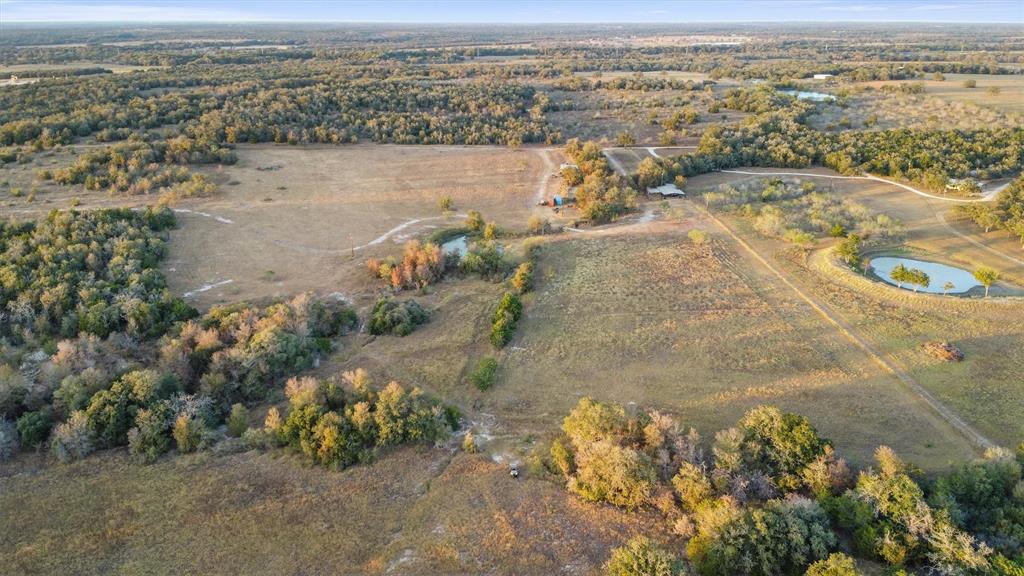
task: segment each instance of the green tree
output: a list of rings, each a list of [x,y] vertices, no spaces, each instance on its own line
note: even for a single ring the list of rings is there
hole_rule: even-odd
[[[470,378],[476,388],[482,391],[489,389],[494,385],[498,366],[497,360],[488,356],[479,361]]]
[[[675,555],[658,547],[647,538],[642,536],[638,536],[631,539],[626,545],[615,548],[612,552],[611,556],[604,566],[605,573],[609,576],[680,576],[685,574],[682,562],[677,559]]]
[[[481,233],[485,225],[485,221],[479,211],[471,210],[467,212],[467,216],[464,222],[464,226],[472,233]]]
[[[856,266],[860,263],[861,257],[860,251],[861,243],[861,237],[856,234],[850,234],[836,246],[836,252],[845,263],[851,266]]]
[[[841,553],[833,553],[823,560],[820,560],[811,565],[806,572],[805,576],[860,576],[853,558]]]
[[[988,296],[991,285],[998,281],[1001,275],[995,270],[986,266],[980,266],[973,271],[974,278],[985,287],[985,297]]]
[[[249,411],[243,404],[237,403],[231,406],[231,411],[227,420],[227,426],[228,434],[233,437],[240,437],[246,430],[249,426]]]
[[[36,448],[46,441],[54,425],[53,419],[50,413],[44,410],[27,412],[17,419],[16,425],[22,446],[27,447]]]

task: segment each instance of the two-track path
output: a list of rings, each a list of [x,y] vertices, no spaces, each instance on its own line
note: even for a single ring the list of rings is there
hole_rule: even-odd
[[[831,325],[845,338],[862,351],[874,362],[886,372],[893,375],[939,417],[963,436],[979,451],[983,451],[996,445],[952,410],[946,406],[905,371],[888,358],[877,346],[840,316],[827,304],[818,300],[801,288],[759,253],[753,246],[738,235],[724,222],[709,211],[693,203],[694,207],[703,213],[756,261],[761,266],[775,277],[794,294],[808,305],[814,312]]]

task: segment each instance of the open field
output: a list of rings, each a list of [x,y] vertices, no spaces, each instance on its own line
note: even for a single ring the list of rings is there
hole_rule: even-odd
[[[1024,125],[1024,116],[1019,111],[1005,110],[989,106],[981,106],[972,101],[949,99],[930,92],[922,95],[888,94],[876,91],[859,93],[849,97],[845,106],[833,105],[819,105],[816,111],[809,119],[809,124],[815,128],[833,130],[841,128],[845,122],[850,128],[878,130],[901,128],[926,129],[951,129],[976,130],[996,125]],[[974,94],[984,94],[984,89],[976,88]]]
[[[540,288],[528,300],[525,318],[505,357],[497,386],[482,396],[459,383],[478,414],[492,415],[503,429],[523,434],[550,431],[581,395],[654,407],[678,415],[681,421],[708,434],[731,424],[748,408],[767,401],[810,416],[853,459],[863,462],[878,443],[889,443],[920,464],[938,468],[971,452],[965,442],[925,412],[893,379],[865,360],[861,352],[843,343],[828,325],[817,321],[723,243],[716,242],[711,249],[696,247],[675,233],[653,236],[612,236],[555,242],[545,247],[539,268]],[[473,341],[418,343],[432,336],[426,330],[404,338],[389,357],[404,366],[403,356],[437,357],[426,364],[445,366],[443,349],[472,349]],[[474,326],[471,315],[456,325],[438,326],[439,334]],[[484,338],[486,316],[475,323],[479,342]]]
[[[493,147],[357,145],[340,147],[320,146],[286,147],[267,145],[240,145],[237,165],[199,168],[220,184],[220,191],[212,197],[185,200],[175,205],[180,225],[171,235],[169,257],[162,262],[173,292],[190,295],[192,303],[204,307],[216,303],[267,297],[284,297],[306,290],[361,292],[366,288],[365,259],[399,253],[401,243],[439,228],[461,225],[466,210],[477,210],[503,228],[522,230],[539,200],[558,190],[559,178],[553,177],[562,153],[538,148],[515,150]],[[36,180],[37,170],[55,168],[74,162],[74,148],[42,154],[29,163],[2,165],[0,178],[0,216],[38,217],[53,209],[89,209],[122,206],[145,206],[155,203],[158,196],[116,196]],[[454,212],[443,216],[437,202],[444,196],[452,197]]]
[[[760,237],[744,220],[730,218],[735,228],[762,253],[780,265],[805,289],[825,301],[859,332],[867,337],[926,389],[989,438],[1011,447],[1024,439],[1024,428],[1015,415],[1024,411],[1024,396],[1015,381],[1024,369],[1024,303],[1018,299],[999,302],[920,295],[839,272],[817,256],[811,268],[790,256],[783,256],[784,244]],[[991,265],[1017,285],[993,289],[993,293],[1020,295],[1024,268],[1013,259],[1024,259],[1017,241],[996,233],[981,234],[979,229],[955,221],[951,225],[967,238],[956,235],[936,217],[944,216],[950,204],[911,194],[883,183],[816,179],[818,188],[858,200],[873,210],[901,219],[906,231],[906,243],[916,254],[969,269],[979,264]],[[933,340],[951,341],[965,352],[967,358],[961,363],[940,363],[923,352],[920,345]],[[697,191],[756,177],[722,173],[692,178],[687,189]],[[999,252],[1001,256],[970,242],[968,238]]]
[[[0,65],[0,76],[5,77],[27,70],[43,70],[52,71],[54,76],[60,76],[63,70],[70,70],[86,68],[104,68],[111,71],[116,74],[130,72],[138,70],[146,70],[160,68],[162,66],[141,66],[89,61],[76,61],[67,63],[53,64],[14,64]]]
[[[944,82],[931,79],[908,81],[876,81],[861,84],[876,87],[888,84],[896,84],[914,82],[922,82],[925,86],[925,94],[934,96],[954,102],[964,102],[1005,112],[1024,114],[1024,75],[950,74],[946,74]],[[974,80],[977,84],[975,88],[967,88],[962,84],[967,80]],[[987,90],[991,87],[999,87],[999,94],[990,94]]]
[[[376,146],[291,148],[267,146],[241,146],[238,164],[212,172],[222,182],[221,193],[211,198],[182,204],[181,227],[172,235],[171,256],[164,262],[174,292],[183,293],[228,280],[232,283],[196,295],[195,301],[202,304],[270,296],[283,296],[305,290],[349,292],[363,287],[365,258],[397,253],[400,243],[440,227],[461,225],[462,217],[442,215],[437,203],[443,196],[451,196],[457,215],[474,208],[503,227],[522,229],[543,184],[557,185],[555,178],[543,179],[557,164],[546,165],[544,154],[556,159],[558,154],[537,150],[509,150],[498,148]]]
[[[505,467],[480,456],[454,455],[447,449],[411,447],[384,454],[377,462],[336,473],[302,465],[295,458],[252,452],[218,456],[205,454],[164,459],[151,466],[139,466],[120,452],[102,454],[68,466],[39,468],[26,461],[0,468],[0,554],[4,559],[4,570],[19,574],[264,574],[549,574],[569,571],[574,574],[597,574],[609,548],[620,544],[648,523],[644,515],[628,515],[611,507],[583,504],[555,483],[529,478],[510,480]]]

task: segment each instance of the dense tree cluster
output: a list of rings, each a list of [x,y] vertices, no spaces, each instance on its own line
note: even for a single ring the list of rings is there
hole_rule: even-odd
[[[24,338],[33,335],[73,338],[81,332],[104,337],[114,332],[124,332],[136,338],[158,337],[175,322],[193,317],[196,311],[167,291],[165,278],[156,266],[166,252],[166,231],[175,225],[174,215],[168,208],[139,211],[124,209],[100,210],[90,212],[54,211],[41,221],[20,223],[9,221],[0,225],[0,310],[5,320],[0,327],[0,335]]]
[[[375,335],[390,334],[398,336],[404,336],[413,332],[419,325],[427,322],[431,314],[414,300],[406,300],[399,302],[387,297],[383,297],[378,300],[373,309],[369,323],[370,333]]]
[[[175,445],[184,453],[212,443],[234,404],[265,400],[282,378],[313,366],[314,359],[330,348],[332,339],[355,326],[355,313],[340,301],[301,295],[289,301],[274,304],[262,309],[242,304],[215,308],[197,321],[180,322],[159,342],[157,358],[147,357],[129,343],[87,335],[59,343],[56,354],[41,364],[38,376],[31,380],[7,365],[0,365],[0,414],[17,418],[23,448],[42,443],[49,436],[54,454],[63,461],[81,457],[98,448],[128,445],[131,453],[149,462]],[[137,360],[128,356],[133,349]]]
[[[371,275],[388,281],[391,287],[395,289],[421,289],[440,280],[449,269],[452,263],[448,257],[437,244],[428,242],[424,244],[417,240],[411,240],[404,245],[401,260],[391,257],[381,261],[373,257],[366,262]]]
[[[490,335],[490,342],[497,348],[502,348],[510,341],[515,332],[517,324],[522,315],[523,307],[519,296],[513,292],[506,292],[501,298],[492,318],[492,327]]]
[[[739,166],[790,167],[801,168],[820,163],[847,175],[864,172],[914,181],[938,191],[943,191],[950,178],[991,178],[1014,173],[1024,162],[1024,129],[1004,127],[970,131],[952,130],[920,130],[848,131],[837,133],[817,132],[803,123],[809,109],[806,104],[792,99],[776,100],[769,86],[747,89],[732,94],[733,105],[747,107],[761,112],[736,125],[714,125],[704,131],[696,153],[675,158],[666,164],[672,173],[690,175]]]
[[[195,146],[195,142],[185,137],[179,137],[153,144],[139,141],[117,144],[84,154],[73,164],[50,172],[45,170],[41,176],[45,179],[50,178],[61,185],[82,184],[86,190],[100,190],[131,195],[146,194],[171,188],[180,197],[207,196],[215,192],[216,186],[203,175],[190,173],[182,164],[222,163],[229,164],[236,162],[235,152],[211,143],[201,150]]]
[[[569,167],[563,170],[563,188],[575,190],[576,203],[584,219],[594,223],[605,223],[636,208],[636,191],[628,181],[612,171],[598,144],[594,142],[581,143],[574,138],[568,142],[565,149],[566,154],[575,161],[575,167]]]
[[[412,442],[430,442],[446,437],[449,432],[457,428],[459,416],[453,408],[446,407],[417,389],[407,390],[393,381],[379,391],[374,391],[368,374],[362,369],[344,373],[340,379],[322,380],[306,377],[289,379],[285,389],[288,404],[285,416],[281,416],[276,408],[271,408],[263,428],[248,430],[242,438],[252,446],[287,446],[303,454],[315,462],[333,468],[342,468],[371,459],[376,449]]]
[[[717,432],[709,448],[694,430],[684,431],[674,419],[658,412],[626,411],[622,406],[583,398],[563,421],[563,436],[552,441],[546,465],[566,478],[568,489],[588,500],[606,502],[629,509],[652,507],[663,513],[675,533],[688,539],[687,556],[698,573],[711,576],[799,574],[858,574],[850,557],[836,551],[843,549],[887,563],[895,569],[922,567],[947,575],[1015,574],[1024,567],[1020,525],[1022,509],[1019,493],[1024,447],[1016,457],[1003,449],[991,450],[983,461],[966,465],[933,480],[921,477],[884,446],[876,452],[876,467],[855,474],[805,418],[764,405],[747,412],[735,427]],[[614,553],[607,569],[626,563],[655,565],[666,571],[671,555],[644,542],[634,542]]]

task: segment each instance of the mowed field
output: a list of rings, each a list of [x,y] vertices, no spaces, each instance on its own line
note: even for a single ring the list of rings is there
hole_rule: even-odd
[[[306,290],[349,293],[366,290],[365,259],[400,253],[401,243],[439,228],[461,225],[466,210],[478,210],[501,227],[523,230],[538,197],[558,181],[552,176],[561,154],[542,150],[475,147],[373,146],[339,147],[238,146],[238,164],[208,170],[222,185],[218,196],[178,204],[180,226],[172,235],[169,258],[162,263],[175,293],[191,293],[191,302],[202,305],[265,297],[282,297]],[[443,216],[437,202],[444,196],[452,197],[454,211]]]
[[[307,575],[410,574],[597,574],[609,551],[655,522],[643,514],[627,514],[611,507],[584,504],[555,483],[531,478],[509,479],[506,468],[481,455],[456,454],[454,450],[420,446],[386,452],[377,462],[335,472],[305,465],[298,457],[252,452],[224,455],[204,454],[170,457],[148,467],[131,461],[122,451],[102,453],[69,465],[37,467],[24,461],[0,467],[0,548],[5,574],[37,575],[48,574],[302,574]]]

